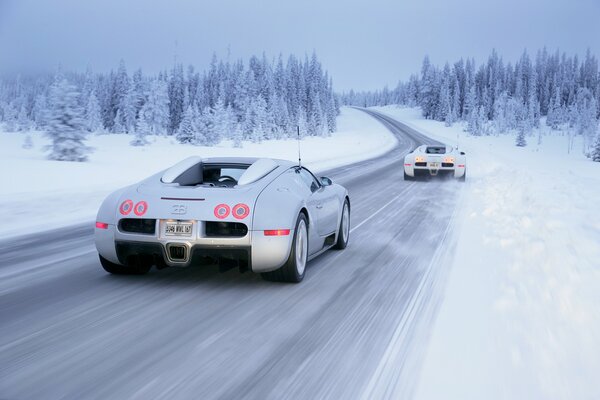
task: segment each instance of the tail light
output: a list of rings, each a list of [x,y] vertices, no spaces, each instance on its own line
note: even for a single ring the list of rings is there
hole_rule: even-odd
[[[426,157],[422,156],[416,156],[415,158],[415,162],[426,162]]]
[[[119,211],[122,215],[128,215],[131,211],[133,208],[133,201],[128,199],[124,201],[120,204]]]
[[[96,228],[101,229],[108,229],[108,224],[103,222],[99,222],[97,221],[95,225]]]
[[[144,215],[146,212],[148,208],[148,206],[147,202],[144,201],[140,201],[135,205],[134,210],[135,215],[140,216]]]
[[[445,157],[443,162],[446,163],[454,163],[455,160],[454,157]]]
[[[220,218],[218,219],[223,219],[227,218],[230,214],[231,210],[229,206],[226,204],[220,204],[215,207],[214,212],[215,217]]]
[[[240,203],[240,204],[235,205],[232,210],[232,214],[234,218],[238,219],[242,219],[246,218],[249,214],[250,210],[248,206],[245,204]]]
[[[405,166],[409,167],[413,165],[409,163],[405,163],[404,166]]]
[[[264,233],[265,236],[288,236],[290,233],[290,229],[276,229],[274,230],[265,230]]]

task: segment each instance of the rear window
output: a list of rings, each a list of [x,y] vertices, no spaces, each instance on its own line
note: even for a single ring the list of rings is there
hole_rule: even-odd
[[[216,186],[232,186],[236,185],[239,179],[249,166],[247,165],[226,165],[204,164],[203,167],[203,184],[213,184]]]
[[[426,149],[426,153],[429,154],[445,154],[446,152],[446,147],[444,146],[428,146]]]
[[[244,172],[251,166],[247,164],[212,164],[198,163],[180,174],[173,182],[183,186],[198,186],[200,185],[222,187],[234,187]]]

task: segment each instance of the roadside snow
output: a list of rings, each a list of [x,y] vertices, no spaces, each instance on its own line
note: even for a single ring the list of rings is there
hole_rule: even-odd
[[[274,140],[261,143],[244,142],[242,148],[234,148],[230,142],[224,142],[214,147],[203,147],[178,144],[172,137],[151,137],[152,144],[144,147],[133,147],[128,144],[133,136],[118,134],[90,136],[87,144],[95,148],[89,162],[80,163],[51,161],[46,159],[44,147],[49,141],[39,132],[32,132],[33,149],[23,149],[25,133],[0,133],[0,159],[2,163],[0,178],[2,185],[0,200],[0,238],[8,237],[93,220],[102,201],[110,192],[136,182],[172,165],[186,157],[196,155],[208,157],[219,156],[234,156],[265,157],[297,160],[298,149],[296,140]],[[308,137],[301,141],[303,163],[315,171],[319,171],[375,157],[385,153],[396,145],[396,139],[384,126],[363,112],[350,108],[343,108],[338,119],[338,131],[327,138]]]
[[[536,399],[540,398],[583,399],[600,399],[600,386],[597,381],[600,364],[600,214],[598,210],[600,195],[600,164],[591,162],[581,154],[582,143],[576,143],[571,154],[567,153],[568,137],[554,133],[543,136],[540,146],[536,137],[528,137],[528,147],[516,148],[513,135],[494,137],[468,137],[458,125],[448,128],[439,122],[423,120],[418,110],[386,107],[379,109],[448,144],[460,143],[468,158],[468,178],[456,233],[458,242],[449,280],[423,368],[417,395],[417,399]]]

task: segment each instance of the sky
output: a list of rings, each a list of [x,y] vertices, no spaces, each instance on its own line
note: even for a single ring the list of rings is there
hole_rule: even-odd
[[[172,66],[175,59],[204,71],[213,55],[234,60],[265,52],[269,58],[292,53],[301,56],[315,51],[333,78],[337,91],[379,89],[386,85],[392,87],[418,70],[426,53],[435,65],[469,56],[484,62],[493,48],[507,61],[515,61],[526,47],[532,53],[544,47],[583,55],[588,47],[600,56],[600,0],[374,0],[366,1],[266,0],[262,1],[238,0],[0,0],[0,69],[7,71],[53,70],[58,65],[83,71],[88,67],[103,72],[117,67],[119,60],[124,59],[129,70],[140,67],[150,74]]]

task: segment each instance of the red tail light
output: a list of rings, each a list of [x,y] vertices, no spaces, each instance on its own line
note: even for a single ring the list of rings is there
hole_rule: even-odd
[[[144,215],[146,212],[148,208],[148,206],[147,202],[144,201],[140,201],[135,205],[134,210],[135,215],[140,216]]]
[[[108,229],[108,224],[106,223],[100,222],[96,222],[96,223],[95,227],[99,229]]]
[[[264,233],[265,236],[286,236],[290,234],[290,229],[277,229],[275,230],[265,230]]]
[[[214,212],[215,217],[216,217],[220,219],[224,219],[228,217],[230,213],[230,207],[226,204],[220,204],[215,207]]]
[[[240,203],[240,204],[235,205],[232,210],[232,215],[237,219],[243,219],[247,217],[249,215],[250,211],[249,207],[245,204]]]
[[[131,211],[133,208],[133,201],[128,199],[122,202],[119,208],[120,213],[123,215],[128,215]]]
[[[459,163],[458,168],[463,168],[466,166],[464,164],[460,164]]]
[[[408,166],[409,167],[413,165],[409,163],[405,163],[404,166]]]

